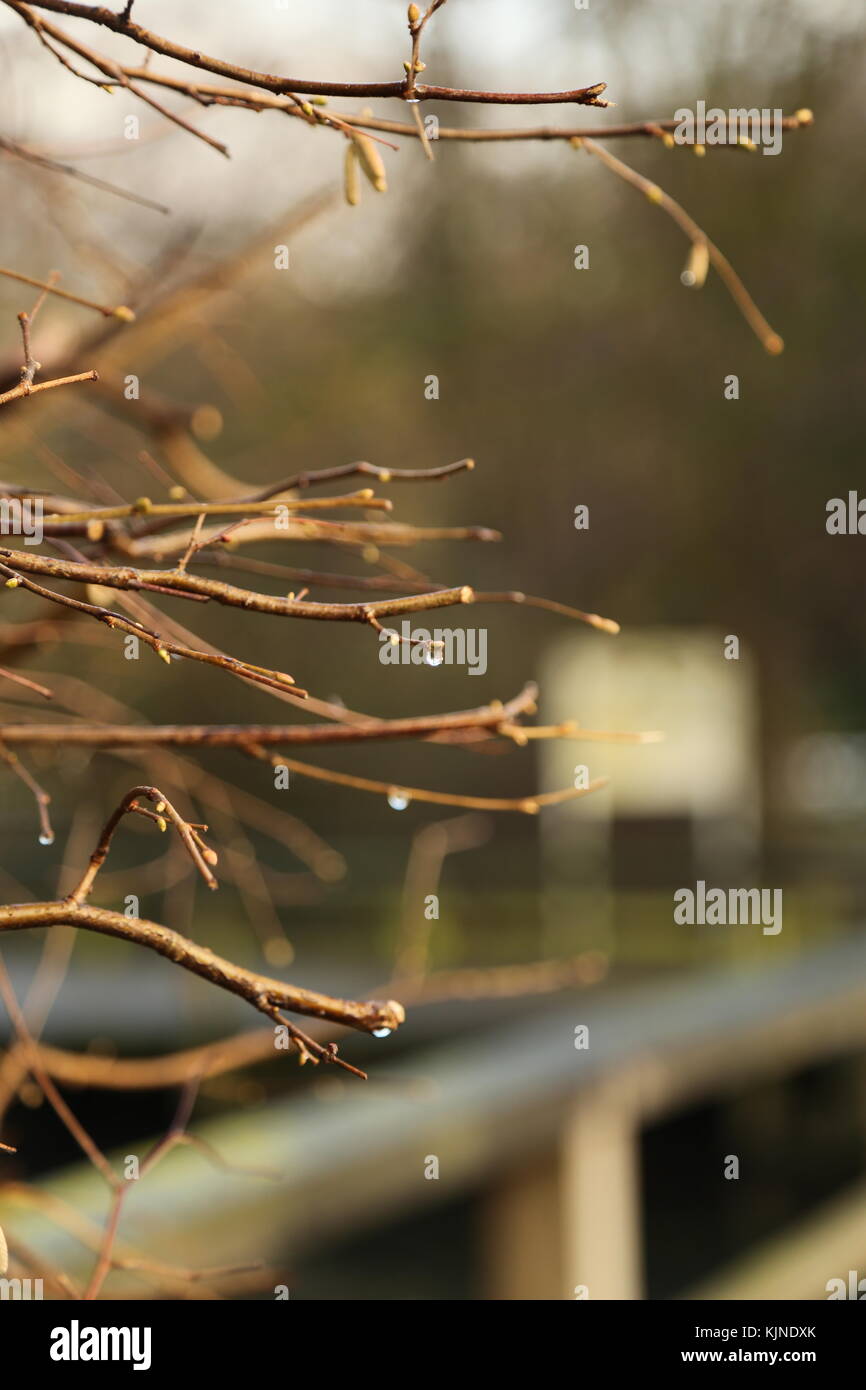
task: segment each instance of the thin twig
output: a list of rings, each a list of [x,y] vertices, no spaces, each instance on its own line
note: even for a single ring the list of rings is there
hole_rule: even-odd
[[[682,206],[656,184],[638,173],[594,140],[585,139],[574,144],[596,156],[604,165],[666,212],[691,241],[693,247],[705,248],[706,253],[745,319],[766,351],[772,355],[779,355],[784,349],[783,339],[772,328],[759,309],[729,261]],[[688,283],[697,284],[696,278]]]
[[[72,375],[30,385],[24,382],[0,395],[0,406],[7,404],[11,401],[32,395],[45,390],[90,381],[98,381],[98,374],[95,370]]]
[[[0,758],[31,792],[36,803],[39,821],[39,840],[42,845],[51,845],[55,838],[48,809],[51,798],[13,752],[8,749],[0,739]]]
[[[0,575],[6,575],[6,587],[21,587],[65,608],[86,614],[110,629],[119,629],[149,645],[166,663],[170,663],[172,655],[218,667],[237,677],[280,691],[288,691],[303,699],[307,692],[295,685],[290,674],[253,665],[236,658],[191,647],[154,632],[141,623],[123,616],[111,610],[57,592],[19,574],[10,566],[0,563]],[[196,597],[184,593],[171,584],[142,583],[135,587],[176,597]]]
[[[78,927],[138,944],[160,954],[177,965],[242,998],[273,1019],[281,1009],[327,1020],[366,1032],[397,1028],[405,1018],[403,1007],[394,1000],[347,1001],[316,993],[238,966],[164,925],[90,905],[85,901],[109,849],[114,832],[123,815],[132,810],[138,797],[148,797],[176,827],[193,862],[209,883],[214,882],[209,865],[187,824],[157,787],[140,786],[130,790],[106,824],[87,870],[73,892],[63,900],[0,906],[0,932],[61,925]],[[14,1021],[20,1014],[9,987],[6,1000]],[[340,1059],[332,1054],[326,1059],[339,1064]],[[43,1077],[33,1069],[41,1085]],[[4,982],[0,967],[0,987]]]
[[[351,83],[279,77],[218,59],[169,40],[104,7],[74,3],[70,0],[34,0],[33,4],[25,5],[16,0],[3,0],[32,24],[34,8],[86,20],[128,37],[151,51],[234,81],[280,94],[327,95],[349,97],[405,98],[405,82]],[[413,90],[417,99],[507,105],[571,104],[597,106],[610,105],[601,96],[607,84],[597,83],[568,91],[540,93],[526,92],[500,92],[419,85]]]
[[[135,316],[132,310],[125,305],[105,306],[85,297],[76,295],[50,282],[43,281],[0,266],[0,275],[31,286],[84,307],[92,309],[107,317],[116,317],[127,322],[132,321]]]

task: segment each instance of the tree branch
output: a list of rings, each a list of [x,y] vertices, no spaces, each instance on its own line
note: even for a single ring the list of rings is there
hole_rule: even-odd
[[[75,3],[71,0],[38,0],[26,5],[16,0],[4,0],[10,7],[28,19],[36,9],[85,20],[129,38],[153,52],[232,80],[279,94],[328,95],[346,97],[375,97],[405,99],[406,81],[370,83],[346,83],[277,76],[215,58],[165,38],[136,23],[123,12],[119,14],[104,7]],[[548,104],[609,105],[600,97],[607,84],[597,83],[586,87],[553,93],[496,92],[418,85],[412,94],[416,99],[497,104]]]
[[[269,1017],[281,1009],[315,1018],[320,1018],[366,1032],[383,1028],[394,1029],[405,1019],[402,1006],[394,1001],[355,1002],[334,998],[263,976],[232,963],[165,926],[106,909],[57,901],[0,906],[0,932],[26,930],[35,927],[69,926],[96,932],[147,947],[185,969],[246,1000]]]
[[[406,1014],[397,1001],[348,1001],[316,993],[238,966],[171,929],[148,920],[89,905],[86,900],[108,852],[114,832],[123,815],[142,811],[138,800],[146,798],[156,805],[156,816],[174,824],[191,858],[211,887],[217,887],[210,868],[216,857],[202,842],[198,830],[185,821],[158,788],[144,785],[131,788],[107,822],[87,870],[74,891],[64,900],[0,906],[0,933],[61,925],[82,928],[144,946],[194,974],[248,1001],[259,1011],[283,1023],[281,1009],[368,1032],[399,1027]],[[331,1051],[323,1060],[341,1061]],[[311,1041],[298,1034],[305,1045]]]
[[[98,380],[98,373],[94,370],[32,384],[24,382],[0,395],[0,406],[5,405],[14,400],[30,396],[52,388]]]
[[[534,706],[537,688],[529,683],[519,695],[506,704],[496,701],[486,706],[457,713],[389,719],[370,719],[359,725],[143,725],[121,726],[13,724],[0,725],[0,744],[24,746],[43,744],[112,748],[159,746],[241,747],[277,745],[325,745],[380,740],[423,738],[437,732],[468,729],[510,727],[513,719]]]
[[[221,604],[246,610],[291,617],[370,624],[371,619],[432,610],[473,602],[473,592],[469,585],[367,603],[337,604],[310,602],[259,593],[176,570],[139,570],[130,567],[103,565],[61,559],[0,548],[0,557],[5,565],[19,573],[38,573],[57,579],[135,591],[151,588],[189,594],[199,594]]]

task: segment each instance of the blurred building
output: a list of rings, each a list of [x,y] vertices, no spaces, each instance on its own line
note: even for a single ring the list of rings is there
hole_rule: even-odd
[[[543,722],[556,723],[575,717],[590,731],[660,732],[661,741],[642,744],[551,740],[543,743],[543,785],[566,786],[586,767],[590,779],[609,777],[608,788],[566,805],[543,822],[546,903],[551,946],[569,937],[575,917],[606,933],[606,948],[619,960],[670,963],[682,961],[682,945],[663,932],[651,906],[661,897],[669,905],[672,891],[701,879],[722,885],[748,883],[755,872],[761,832],[761,792],[758,753],[758,695],[753,660],[735,636],[707,629],[651,628],[603,642],[582,643],[563,638],[550,648],[543,670]],[[647,913],[656,918],[648,935]],[[629,926],[636,919],[641,937]]]

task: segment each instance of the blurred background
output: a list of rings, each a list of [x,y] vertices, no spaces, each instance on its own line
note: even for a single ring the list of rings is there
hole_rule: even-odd
[[[866,1269],[866,939],[863,537],[826,534],[826,503],[862,486],[864,17],[858,3],[722,0],[715,4],[454,0],[430,22],[423,52],[434,84],[548,91],[605,80],[616,110],[430,106],[445,125],[579,125],[662,118],[696,105],[814,110],[815,127],[786,134],[780,156],[620,139],[608,147],[678,200],[731,259],[787,348],[766,357],[713,273],[700,293],[679,284],[688,247],[674,224],[595,160],[561,142],[438,143],[432,164],[413,140],[384,151],[389,191],[342,203],[342,137],[272,112],[200,110],[182,96],[159,97],[232,152],[230,161],[122,92],[109,95],[63,69],[12,12],[0,11],[5,138],[168,207],[163,215],[10,154],[0,162],[4,266],[141,312],[116,335],[81,308],[49,301],[33,333],[44,376],[99,366],[100,388],[52,392],[2,412],[3,480],[76,496],[78,480],[133,500],[216,470],[252,490],[287,474],[365,459],[387,468],[430,468],[471,455],[477,468],[440,483],[384,487],[399,522],[495,528],[501,542],[437,541],[380,556],[276,540],[253,551],[265,565],[396,576],[538,595],[618,620],[617,638],[528,606],[481,605],[442,620],[487,631],[487,670],[384,664],[369,629],[156,605],[244,660],[283,666],[316,695],[381,717],[469,708],[540,681],[540,718],[604,730],[663,730],[663,743],[539,742],[501,754],[424,742],[316,750],[309,762],[360,777],[470,796],[517,797],[571,785],[577,766],[611,781],[600,793],[530,816],[408,803],[292,774],[288,790],[275,789],[272,769],[229,752],[139,757],[47,748],[26,759],[52,797],[55,844],[39,846],[33,802],[10,776],[3,786],[2,900],[55,897],[84,865],[102,821],[141,776],[175,779],[222,854],[218,895],[142,823],[123,827],[93,898],[108,907],[137,894],[142,911],[251,967],[349,998],[406,977],[419,997],[398,1035],[340,1042],[368,1083],[271,1054],[202,1079],[189,1129],[209,1148],[179,1147],[129,1195],[120,1232],[126,1247],[185,1270],[265,1260],[265,1272],[201,1281],[116,1269],[104,1297],[272,1297],[277,1285],[298,1299],[825,1298],[828,1280]],[[60,930],[11,938],[3,955],[32,1024],[53,1047],[103,1058],[152,1058],[259,1027],[242,1004],[123,944]],[[408,50],[400,0],[244,5],[137,0],[137,21],[184,43],[269,71],[337,80],[395,80]],[[56,712],[7,686],[2,718],[270,722],[293,716],[268,695],[200,666],[124,661],[119,640],[79,622],[16,658],[59,694]],[[5,1067],[0,1219],[20,1268],[87,1278],[94,1239],[59,1203],[101,1226],[108,1194],[33,1082]],[[75,1114],[113,1158],[143,1153],[172,1123],[178,1085],[75,1085],[58,1081]],[[783,890],[783,930],[676,925],[672,894],[696,884]],[[0,280],[0,362],[13,383],[21,360],[16,317],[36,292]],[[3,598],[6,665],[16,625],[39,617],[39,603],[16,593]],[[81,41],[128,58],[131,45],[64,20]],[[255,581],[273,593],[288,588],[276,571]],[[401,120],[396,103],[370,102],[376,115]],[[140,378],[141,400],[122,397],[128,375]]]

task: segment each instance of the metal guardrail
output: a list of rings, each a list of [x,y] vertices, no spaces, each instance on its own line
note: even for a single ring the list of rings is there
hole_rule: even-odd
[[[638,1298],[642,1293],[638,1141],[642,1126],[683,1106],[866,1047],[866,933],[760,972],[728,971],[635,985],[604,996],[577,995],[533,1017],[389,1062],[383,1057],[367,1086],[341,1088],[333,1101],[310,1094],[194,1128],[232,1165],[278,1170],[275,1182],[214,1170],[195,1152],[181,1149],[154,1170],[129,1198],[124,1215],[124,1239],[161,1258],[188,1264],[287,1257],[392,1219],[402,1211],[474,1188],[487,1191],[487,1286],[491,1298],[592,1298]],[[73,1275],[91,1257],[41,1216],[11,1203],[0,1191],[0,1223]],[[44,1184],[101,1222],[107,1194],[93,1170],[83,1165]],[[575,1048],[575,1027],[588,1027],[588,1048]],[[439,1179],[425,1178],[428,1156],[438,1158]]]

